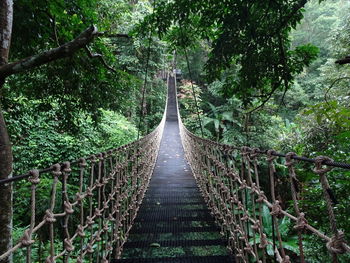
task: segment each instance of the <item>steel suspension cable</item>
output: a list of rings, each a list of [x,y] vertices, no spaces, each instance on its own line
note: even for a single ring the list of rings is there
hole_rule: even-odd
[[[143,106],[144,108],[146,89],[147,85],[149,64],[150,60],[151,50],[152,36],[154,27],[152,23],[151,25],[151,29],[149,33],[148,44],[145,69],[144,75],[145,73],[143,86],[142,93],[142,97],[141,102],[139,115],[138,130],[137,140],[139,140],[140,136],[140,132],[143,116]],[[153,1],[152,10],[152,14],[154,14],[155,4],[156,6],[156,0]]]
[[[202,122],[200,117],[199,108],[196,95],[195,89],[193,83],[192,72],[190,66],[188,57],[187,50],[188,49],[184,48],[185,56],[188,70],[191,83],[191,86],[194,99],[196,110],[198,120],[201,132],[202,137],[204,138],[203,128],[202,126]]]

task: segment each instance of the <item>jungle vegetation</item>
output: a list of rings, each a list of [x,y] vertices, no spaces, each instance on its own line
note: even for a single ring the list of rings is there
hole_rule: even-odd
[[[159,0],[155,1],[143,0],[54,0],[16,0],[13,6],[13,25],[9,56],[0,52],[0,105],[12,146],[13,173],[17,175],[34,168],[42,168],[63,160],[73,160],[86,155],[116,147],[136,139],[139,133],[144,135],[157,125],[162,116],[166,93],[165,83],[156,76],[163,69],[169,69],[174,60],[182,72],[182,82],[179,91],[181,113],[187,128],[201,136],[192,89],[193,82],[199,103],[203,136],[219,142],[295,153],[306,156],[326,155],[338,161],[350,163],[350,121],[349,94],[350,73],[349,66],[334,63],[350,54],[350,2],[345,0],[242,1],[238,0],[217,1],[213,0]],[[93,24],[100,32],[88,43],[65,57],[9,74],[5,66],[63,45],[91,28]],[[320,201],[321,190],[314,182],[319,179],[309,170],[300,165],[299,174],[303,189],[303,206],[325,209],[325,204]],[[331,186],[339,202],[337,208],[343,214],[350,214],[350,172],[331,172]],[[314,262],[327,262],[326,251],[313,239],[305,241]],[[326,218],[319,219],[319,209],[308,210],[314,225],[326,231]],[[341,228],[350,230],[350,218],[338,218]],[[9,176],[9,170],[0,165],[0,179]],[[16,211],[16,218],[23,216],[27,210],[24,206],[22,210]],[[278,190],[283,193],[283,177]],[[142,94],[145,90],[145,101],[141,106]],[[286,173],[283,167],[278,167],[282,175]],[[0,132],[3,137],[5,128],[2,124]],[[290,196],[281,196],[287,203]],[[5,155],[0,161],[8,160]],[[0,147],[6,144],[1,140]]]

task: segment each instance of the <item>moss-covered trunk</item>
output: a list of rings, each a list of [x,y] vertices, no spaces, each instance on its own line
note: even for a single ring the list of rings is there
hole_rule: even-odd
[[[12,238],[11,234],[12,224],[12,184],[0,185],[0,255],[12,247]],[[8,59],[11,40],[13,13],[13,0],[2,0],[0,3],[0,66],[4,65],[8,63]],[[0,105],[0,180],[8,178],[12,176],[12,152],[11,145],[5,121],[3,115],[3,111]],[[0,96],[2,96],[2,89],[5,82],[5,78],[0,78]],[[8,256],[7,258],[2,260],[1,262],[7,263],[12,261],[12,257]]]

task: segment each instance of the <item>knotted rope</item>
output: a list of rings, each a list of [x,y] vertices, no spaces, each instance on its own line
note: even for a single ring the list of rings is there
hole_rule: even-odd
[[[243,147],[239,148],[222,144],[198,137],[190,132],[180,122],[180,133],[186,154],[197,182],[210,209],[223,230],[229,241],[229,249],[235,256],[236,262],[268,262],[267,249],[269,245],[275,246],[274,253],[277,261],[281,263],[290,263],[292,258],[285,248],[285,242],[278,224],[282,218],[288,217],[294,224],[294,228],[298,233],[299,252],[300,262],[305,263],[305,258],[303,244],[303,235],[312,233],[324,241],[330,253],[336,255],[349,252],[349,248],[345,242],[344,233],[337,230],[333,207],[336,202],[335,197],[330,188],[326,175],[331,170],[329,166],[323,167],[323,162],[334,163],[330,158],[316,158],[316,164],[315,171],[319,176],[328,210],[333,237],[329,237],[309,224],[306,211],[302,211],[299,205],[299,194],[302,189],[296,174],[296,159],[301,160],[306,159],[297,156],[292,152],[286,155],[284,164],[288,171],[290,191],[292,198],[295,216],[283,209],[288,204],[283,204],[276,197],[276,187],[275,180],[281,168],[277,171],[276,166],[278,156],[284,156],[272,150],[265,152],[255,148]],[[269,223],[263,216],[267,207],[271,215],[274,233],[272,235],[264,230],[264,224]],[[258,157],[267,154],[266,162],[268,167],[268,173],[261,175],[264,170],[259,167],[261,162]],[[270,178],[268,187],[261,183],[261,176]],[[270,193],[269,197],[264,193]],[[277,241],[273,241],[275,236]]]
[[[332,167],[323,167],[323,163],[329,161],[334,162],[331,158],[324,156],[320,156],[315,159],[315,167],[314,172],[319,175],[320,181],[323,191],[323,195],[326,202],[328,215],[329,218],[331,231],[333,232],[333,237],[328,241],[326,246],[330,253],[332,253],[334,263],[338,262],[338,254],[343,254],[350,251],[346,245],[344,237],[344,233],[338,230],[333,207],[337,202],[329,184],[327,177],[327,173],[332,170]]]
[[[0,261],[20,249],[26,249],[26,263],[30,263],[34,257],[41,258],[37,251],[31,248],[40,241],[32,237],[40,231],[48,231],[48,249],[42,252],[48,255],[45,260],[46,263],[63,262],[69,262],[73,261],[80,262],[109,262],[112,257],[116,258],[120,257],[121,251],[137,213],[151,176],[155,164],[165,120],[164,117],[161,124],[151,133],[137,141],[115,149],[85,158],[81,158],[74,162],[65,162],[53,165],[42,172],[31,170],[27,179],[30,186],[30,205],[28,214],[30,214],[30,225],[23,232],[17,244],[0,256]],[[43,187],[41,178],[51,179],[51,191],[44,201],[37,196],[37,187]],[[40,204],[45,212],[41,215],[35,212]],[[62,241],[62,245],[57,244],[58,239]],[[49,200],[49,206],[45,206]],[[72,221],[75,216],[77,220]],[[47,171],[51,171],[51,175]],[[45,250],[46,246],[41,250]]]

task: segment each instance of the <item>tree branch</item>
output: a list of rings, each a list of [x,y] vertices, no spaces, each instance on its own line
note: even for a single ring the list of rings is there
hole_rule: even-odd
[[[281,55],[281,59],[283,67],[283,73],[282,71],[283,76],[284,86],[284,92],[281,99],[280,106],[285,105],[284,100],[286,94],[289,88],[288,79],[286,71],[289,70],[287,63],[287,59],[285,49],[283,45],[283,43],[281,35],[279,35],[279,46]]]
[[[0,66],[0,79],[3,79],[11,75],[25,71],[62,58],[68,57],[72,55],[80,49],[85,47],[88,44],[93,41],[94,38],[99,35],[96,26],[91,26],[84,31],[75,39],[60,46],[26,58],[21,60]]]
[[[97,36],[101,37],[116,38],[125,38],[130,39],[131,37],[129,35],[125,34],[110,34],[106,32],[101,32],[97,33]]]
[[[272,36],[273,35],[280,32],[288,23],[300,9],[304,7],[307,2],[307,0],[300,0],[293,6],[291,12],[284,18],[282,22],[277,28],[277,30],[273,30]]]
[[[51,19],[53,20],[52,25],[53,23],[53,28],[55,40],[57,45],[60,46],[60,43],[58,38],[57,29],[56,18],[55,16]]]
[[[61,45],[58,38],[57,29],[56,20],[56,16],[50,14],[49,10],[43,9],[44,10],[38,9],[42,12],[47,15],[50,20],[51,23],[53,28],[53,35],[54,39],[52,39],[56,42],[57,46],[60,46]]]
[[[247,113],[246,111],[246,114],[254,113],[253,112],[261,108],[269,101],[272,96],[273,93],[270,93],[268,97],[258,106],[251,110],[250,109]]]
[[[274,93],[278,88],[280,85],[282,81],[282,78],[274,87],[271,92],[267,95],[266,99],[262,101],[262,103],[258,106],[252,109],[247,112],[246,113],[246,114],[250,114],[259,109],[263,107],[271,98]]]
[[[338,64],[340,64],[338,65],[349,64],[350,62],[350,56],[346,56],[345,58],[337,60],[337,61],[334,62]]]
[[[92,53],[88,47],[86,45],[84,48],[87,54],[91,59],[98,58],[105,67],[109,70],[114,73],[117,73],[117,71],[112,67],[108,65],[104,58],[102,54]]]
[[[285,99],[286,94],[288,90],[288,86],[285,86],[283,94],[281,99],[280,104],[279,106],[283,106],[282,105],[286,106],[284,99]]]
[[[329,92],[333,87],[335,84],[342,80],[350,80],[350,77],[342,77],[340,78],[339,78],[333,81],[331,85],[329,86],[324,95],[324,99],[327,104],[329,105],[329,103],[327,97]]]

